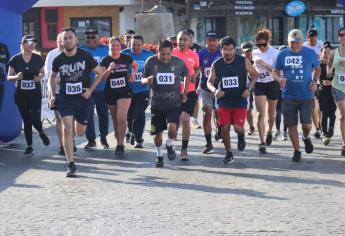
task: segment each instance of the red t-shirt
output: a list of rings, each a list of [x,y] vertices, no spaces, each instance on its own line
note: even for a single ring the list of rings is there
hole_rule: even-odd
[[[199,61],[199,57],[198,54],[190,49],[189,49],[186,51],[182,52],[177,49],[179,48],[174,48],[172,52],[172,55],[177,57],[184,61],[188,70],[190,76],[194,76],[194,69],[198,69],[200,65]],[[195,85],[195,83],[190,82],[188,88],[188,92],[194,91],[196,90]],[[181,86],[181,91],[183,91],[184,87],[185,86]]]

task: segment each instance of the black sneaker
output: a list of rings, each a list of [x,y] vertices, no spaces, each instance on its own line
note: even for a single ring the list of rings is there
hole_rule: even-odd
[[[136,142],[135,146],[133,147],[140,149],[144,148],[143,147],[143,143],[141,142]]]
[[[244,136],[238,136],[238,140],[237,147],[239,151],[243,151],[244,150],[246,146],[246,142]]]
[[[345,146],[343,146],[341,152],[341,156],[345,156]]]
[[[135,140],[134,135],[131,135],[130,142],[131,145],[135,145]]]
[[[266,142],[265,140],[266,146],[270,146],[272,143],[273,135],[270,133],[269,132],[266,136]]]
[[[157,157],[156,158],[156,163],[155,164],[157,168],[163,168],[164,166],[163,157],[159,157],[161,156]]]
[[[65,152],[63,146],[62,145],[60,146],[59,155],[65,155]]]
[[[46,134],[42,131],[39,135],[44,145],[47,146],[50,144],[50,141]]]
[[[91,150],[95,148],[96,146],[96,142],[94,141],[88,141],[88,142],[84,147],[85,150]]]
[[[31,157],[33,154],[33,148],[30,146],[25,149],[24,156],[29,157]]]
[[[209,154],[214,153],[214,150],[212,145],[208,145],[206,144],[204,148],[202,153],[205,154]]]
[[[220,138],[219,137],[217,133],[214,135],[214,137],[215,141],[219,141]]]
[[[125,151],[124,150],[124,146],[122,145],[117,145],[115,152],[115,155],[118,156],[123,156]]]
[[[259,144],[259,150],[260,154],[267,154],[267,152],[266,147],[264,143],[260,143],[262,144]]]
[[[131,135],[130,133],[126,133],[125,139],[126,141],[126,143],[130,143]]]
[[[250,127],[250,129],[249,129],[247,134],[250,135],[248,136],[254,135],[255,131],[255,128],[254,127]]]
[[[102,138],[100,141],[103,149],[109,149],[109,145],[106,138]]]
[[[322,138],[321,137],[321,132],[318,128],[314,134],[314,137],[318,139]]]
[[[232,152],[227,152],[227,153],[224,159],[223,158],[223,163],[226,164],[231,163],[233,160],[234,159],[233,154]]]
[[[313,145],[310,138],[309,137],[307,138],[302,138],[304,142],[305,146],[305,150],[307,154],[309,154],[313,152]]]
[[[168,159],[171,161],[175,160],[176,158],[176,153],[174,149],[173,150],[173,146],[170,146],[166,145],[167,155]]]
[[[74,162],[69,162],[67,166],[66,177],[75,177],[78,171],[78,170]]]
[[[295,150],[292,158],[293,162],[299,162],[301,159],[301,152],[297,150]]]

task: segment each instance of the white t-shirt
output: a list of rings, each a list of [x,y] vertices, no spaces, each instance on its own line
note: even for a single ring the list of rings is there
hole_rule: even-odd
[[[49,77],[52,71],[52,66],[53,60],[62,52],[58,49],[60,48],[56,48],[52,50],[51,50],[47,55],[44,68],[45,70],[45,75]],[[59,92],[60,87],[59,84],[59,74],[57,77],[58,82],[57,84],[55,93],[58,94]],[[48,86],[48,90],[50,90],[50,86]]]
[[[269,47],[269,49],[265,52],[260,51],[260,49],[254,49],[252,54],[253,56],[254,66],[256,70],[257,70],[259,74],[257,78],[257,82],[262,83],[266,83],[274,81],[274,79],[272,75],[272,72],[268,70],[268,69],[261,65],[256,64],[256,60],[261,60],[270,65],[273,67],[276,61],[279,51],[273,47]]]
[[[312,46],[307,42],[303,42],[305,43],[302,45],[306,47],[314,50],[318,57],[319,60],[321,57],[321,48],[323,47],[323,43],[321,41],[317,41],[316,45]]]

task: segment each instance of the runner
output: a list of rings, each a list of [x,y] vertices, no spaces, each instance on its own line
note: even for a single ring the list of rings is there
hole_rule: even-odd
[[[130,29],[126,31],[125,36],[125,48],[121,48],[123,49],[131,47],[130,46],[130,44],[132,36],[136,35],[135,34],[135,31]]]
[[[247,122],[249,126],[248,135],[254,135],[255,131],[253,117],[252,111],[253,109],[253,104],[254,100],[253,91],[250,91],[249,102],[247,112]],[[253,52],[253,43],[249,41],[249,42],[246,41],[241,44],[241,48],[242,56],[246,58],[253,64],[254,64],[252,50]],[[250,79],[248,76],[248,81],[249,83]]]
[[[171,36],[166,39],[172,44],[173,48],[176,48],[177,46],[177,37],[175,36]]]
[[[333,72],[327,77],[327,69],[326,69],[330,54],[332,50],[332,46],[331,46],[330,42],[325,42],[323,47],[321,50],[321,58],[320,65],[321,69],[320,82],[320,86],[318,91],[320,108],[322,116],[321,124],[323,136],[323,141],[324,145],[328,145],[330,143],[334,133],[334,126],[336,118],[336,110],[337,108],[332,95],[332,88]]]
[[[320,75],[320,68],[318,59],[316,53],[312,50],[303,46],[303,34],[299,29],[294,29],[289,32],[288,37],[289,47],[279,53],[276,62],[275,67],[273,72],[274,78],[280,82],[281,87],[283,87],[283,108],[284,122],[288,127],[290,139],[294,148],[293,161],[297,162],[301,160],[301,156],[298,133],[297,127],[299,118],[302,125],[303,134],[302,138],[304,142],[306,153],[313,153],[313,145],[309,136],[311,127],[312,102],[317,86],[317,81]],[[280,75],[282,70],[284,78]]]
[[[329,60],[327,66],[327,77],[330,78],[333,76],[333,68],[334,70],[334,75],[332,83],[332,93],[335,101],[340,112],[340,129],[342,137],[343,146],[341,151],[341,155],[345,157],[345,58],[345,27],[341,27],[338,32],[338,39],[340,44],[339,48],[336,49],[331,52]]]
[[[145,111],[148,105],[149,101],[149,87],[141,83],[142,74],[145,62],[153,53],[149,50],[143,49],[144,39],[140,34],[133,36],[130,44],[130,48],[123,50],[122,53],[129,56],[134,59],[138,66],[138,73],[135,82],[129,84],[131,88],[132,92],[132,98],[127,118],[129,134],[131,138],[131,144],[134,145],[135,140],[135,148],[143,148],[143,134],[145,126],[146,117],[145,116]]]
[[[309,29],[307,32],[307,41],[302,45],[304,46],[314,50],[317,55],[319,60],[321,57],[321,49],[323,45],[318,39],[318,33],[316,29]],[[315,139],[316,138],[321,138],[320,121],[320,115],[321,117],[319,102],[318,97],[318,93],[317,91],[313,100],[313,110],[312,117],[314,126],[316,130],[314,134]],[[318,80],[318,87],[320,86],[320,82]]]
[[[42,100],[41,81],[45,74],[44,69],[44,63],[41,56],[33,52],[35,48],[37,41],[32,35],[24,35],[21,41],[21,52],[18,54],[12,57],[8,63],[9,67],[7,79],[10,80],[14,80],[16,89],[14,95],[16,104],[21,115],[24,125],[24,132],[27,146],[24,152],[25,156],[29,157],[33,155],[32,138],[32,126],[37,130],[44,145],[49,145],[50,143],[49,139],[46,135],[43,130],[41,119],[41,108]]]
[[[117,140],[117,146],[115,151],[115,155],[121,157],[124,155],[124,141],[127,124],[127,115],[131,100],[131,91],[129,86],[129,82],[133,82],[136,80],[138,69],[138,65],[130,56],[120,53],[121,49],[121,43],[120,38],[114,37],[109,38],[109,55],[103,58],[100,64],[103,71],[105,72],[103,78],[106,82],[104,93],[106,101],[109,106],[112,117],[116,140]],[[131,75],[129,77],[129,71],[132,66],[133,70]]]
[[[64,28],[62,31],[64,51],[53,60],[52,72],[49,79],[51,88],[50,107],[54,108],[56,104],[60,116],[62,120],[63,134],[62,140],[65,153],[68,161],[66,177],[72,177],[76,175],[77,171],[77,166],[75,165],[73,151],[73,130],[75,129],[76,134],[80,136],[84,135],[87,127],[88,115],[89,108],[91,105],[90,97],[98,84],[102,80],[103,72],[97,63],[89,53],[77,47],[78,40],[76,32],[73,28]],[[55,93],[58,73],[60,78],[60,90],[57,98]],[[92,85],[90,77],[91,71],[95,72],[97,76]]]
[[[233,161],[233,155],[230,140],[230,126],[233,125],[238,137],[238,142],[237,147],[239,151],[243,151],[246,145],[245,138],[244,123],[245,123],[247,108],[247,98],[250,94],[250,92],[254,86],[258,74],[257,72],[249,60],[239,55],[236,55],[236,45],[234,40],[228,36],[221,39],[220,46],[222,57],[216,60],[212,65],[207,85],[210,91],[216,96],[218,108],[218,120],[222,133],[226,155],[223,161],[226,164]],[[252,79],[247,88],[247,72]],[[218,83],[218,90],[213,84]]]
[[[195,84],[196,78],[199,73],[199,57],[195,52],[188,48],[188,45],[191,39],[188,31],[182,31],[178,33],[177,40],[177,48],[173,49],[172,55],[178,57],[183,60],[187,67],[189,72],[190,82],[187,89],[188,93],[187,95],[188,99],[185,103],[182,103],[180,120],[182,127],[182,141],[181,158],[180,156],[181,161],[188,161],[189,159],[187,149],[191,131],[190,126],[190,119],[194,113],[194,108],[197,101],[197,97]],[[184,86],[182,86],[182,90],[184,90]]]
[[[106,138],[108,134],[109,122],[109,116],[108,107],[104,95],[105,81],[101,81],[96,88],[92,95],[90,99],[92,104],[90,107],[88,123],[87,124],[86,135],[88,142],[84,147],[87,151],[96,147],[96,137],[94,121],[94,111],[96,105],[96,110],[98,118],[99,134],[100,138],[100,142],[103,149],[108,149],[109,145]],[[99,43],[99,38],[97,29],[89,28],[85,31],[86,39],[86,45],[81,48],[90,53],[97,62],[100,63],[101,59],[108,54],[108,47]],[[95,79],[95,74],[91,73],[91,78],[93,82]]]
[[[168,128],[168,138],[166,142],[166,146],[168,159],[172,161],[177,157],[173,145],[173,141],[177,134],[177,127],[179,122],[181,102],[181,100],[187,100],[187,90],[189,81],[188,70],[184,62],[178,58],[172,56],[172,44],[167,40],[159,41],[157,56],[150,57],[146,62],[144,68],[142,83],[150,85],[152,93],[151,102],[151,135],[154,135],[154,141],[157,153],[156,163],[156,167],[164,167],[162,147],[163,139],[163,131]],[[184,89],[181,94],[181,81],[184,81]]]
[[[270,46],[271,34],[269,30],[265,29],[258,32],[256,36],[256,45],[258,48],[253,51],[253,57],[254,65],[255,69],[259,72],[259,76],[256,83],[254,92],[255,96],[255,102],[257,110],[258,116],[257,124],[260,138],[259,151],[262,154],[267,154],[266,146],[270,146],[273,138],[272,131],[275,121],[276,110],[277,102],[279,97],[280,89],[279,84],[272,76],[272,70],[279,51]],[[268,130],[266,136],[266,140],[264,139],[265,133],[265,126],[266,106],[268,111]]]
[[[202,75],[201,80],[199,84],[198,92],[200,95],[202,100],[203,120],[203,128],[206,141],[206,144],[202,152],[205,154],[213,153],[214,151],[212,143],[212,113],[214,109],[215,105],[215,101],[214,94],[211,93],[207,87],[207,80],[210,72],[210,68],[213,62],[217,59],[221,57],[221,53],[219,47],[218,48],[219,38],[216,31],[209,31],[206,35],[206,47],[198,52],[200,63],[200,67]]]

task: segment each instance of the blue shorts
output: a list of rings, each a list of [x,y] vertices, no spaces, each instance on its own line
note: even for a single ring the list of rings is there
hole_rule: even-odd
[[[341,91],[333,87],[332,88],[332,94],[335,101],[335,102],[344,101],[345,101],[345,93],[344,93]]]
[[[88,121],[89,115],[90,106],[92,105],[91,100],[90,98],[86,99],[80,95],[63,95],[59,94],[56,98],[56,101],[58,112],[61,118],[67,116],[73,116],[77,121],[79,123],[82,125],[86,126]]]

